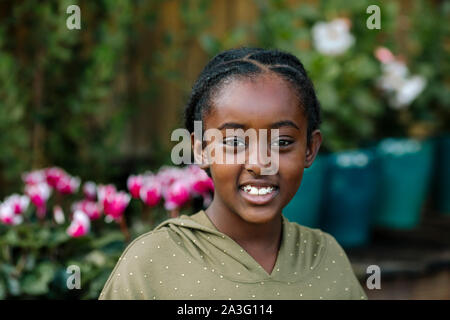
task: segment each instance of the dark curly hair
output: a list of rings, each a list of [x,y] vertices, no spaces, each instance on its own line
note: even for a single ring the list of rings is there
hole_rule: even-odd
[[[226,80],[233,78],[251,78],[261,74],[273,72],[289,82],[295,90],[300,103],[306,114],[308,123],[307,134],[307,143],[310,144],[311,133],[319,127],[321,121],[320,110],[320,105],[315,93],[313,85],[306,72],[301,62],[292,54],[278,50],[255,48],[245,48],[227,50],[215,56],[204,68],[193,87],[189,100],[186,106],[184,115],[186,128],[191,134],[194,130],[194,121],[202,121],[203,117],[210,109],[213,95],[218,92]]]

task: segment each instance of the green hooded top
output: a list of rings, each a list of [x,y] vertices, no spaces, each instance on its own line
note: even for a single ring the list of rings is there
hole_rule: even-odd
[[[342,248],[331,235],[318,229],[313,229],[290,222],[283,216],[282,240],[273,271],[269,274],[234,240],[217,230],[203,210],[191,216],[184,215],[163,222],[153,230],[135,239],[124,251],[108,279],[98,299],[195,299],[234,300],[263,299],[267,300],[284,299],[367,299],[366,294],[355,276],[348,259]]]

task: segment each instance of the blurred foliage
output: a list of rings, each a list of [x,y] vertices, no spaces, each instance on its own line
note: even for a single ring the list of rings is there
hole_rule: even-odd
[[[201,39],[202,46],[212,55],[231,47],[249,45],[267,48],[277,48],[288,51],[300,58],[313,82],[322,107],[323,121],[321,128],[324,135],[322,150],[335,151],[356,148],[380,138],[388,136],[425,136],[449,130],[449,117],[450,111],[448,48],[445,44],[448,39],[449,25],[443,22],[448,20],[449,4],[444,1],[435,4],[424,0],[413,1],[409,8],[401,8],[398,1],[376,1],[368,0],[354,1],[332,0],[320,1],[316,4],[293,5],[289,0],[257,0],[259,14],[256,23],[237,27],[224,35],[217,37],[205,33]],[[380,64],[374,56],[374,49],[379,46],[387,46],[397,55],[405,56],[408,66],[414,72],[426,77],[428,83],[424,93],[406,110],[397,111],[390,108],[384,98],[376,88],[375,81],[381,75]],[[314,48],[311,29],[317,22],[327,22],[336,18],[348,18],[352,25],[350,31],[355,38],[355,43],[343,54],[336,56],[328,56],[320,53]],[[370,5],[378,5],[381,10],[381,29],[369,30],[365,24],[369,16],[365,9]]]
[[[124,217],[129,227],[127,233],[123,232],[117,223],[105,223],[104,216],[99,219],[91,221],[89,233],[81,237],[72,237],[68,235],[67,231],[71,222],[68,214],[62,224],[55,223],[53,216],[49,211],[44,219],[37,219],[35,206],[30,206],[23,214],[24,222],[17,225],[8,225],[0,224],[0,300],[5,299],[97,299],[109,275],[117,262],[119,257],[130,241],[151,230],[158,224],[168,218],[168,213],[160,206],[149,209],[138,199],[132,199]],[[55,197],[49,197],[48,207],[53,208],[55,204],[61,205],[65,212],[70,213],[70,206],[76,198],[82,195],[78,194]],[[69,266],[78,266],[80,271],[80,289],[68,289],[68,283],[74,283],[69,277],[74,273],[70,271]],[[196,208],[194,201],[180,210],[180,214],[189,214]],[[129,231],[130,239],[126,238]],[[133,214],[139,211],[139,215]]]
[[[222,50],[243,45],[280,48],[291,52],[301,59],[313,80],[322,106],[324,143],[322,150],[334,151],[356,147],[385,136],[421,136],[448,131],[449,115],[448,45],[449,27],[446,23],[450,9],[448,2],[417,0],[405,8],[400,1],[374,1],[364,0],[353,2],[334,0],[297,4],[284,0],[254,0],[257,10],[257,18],[229,29],[219,35],[211,33],[214,19],[211,15],[212,2],[204,0],[184,0],[177,2],[177,12],[170,13],[177,21],[160,21],[161,16],[167,20],[167,12],[162,12],[163,0],[45,1],[22,0],[1,2],[0,7],[0,155],[0,197],[18,189],[18,175],[26,169],[55,165],[66,168],[84,179],[121,183],[128,168],[137,171],[170,163],[167,148],[150,136],[147,143],[152,159],[139,167],[121,160],[120,144],[127,144],[126,127],[143,114],[138,106],[145,106],[147,112],[158,112],[159,105],[152,103],[168,84],[176,86],[185,101],[191,87],[191,81],[186,81],[186,70],[182,67],[188,49],[199,45],[210,57]],[[380,74],[380,64],[372,54],[377,46],[387,46],[397,55],[404,57],[411,71],[428,79],[426,89],[407,110],[392,110],[376,88],[375,81]],[[346,16],[352,23],[351,32],[357,41],[344,54],[331,57],[319,53],[313,46],[311,28],[318,22],[330,20]],[[79,4],[82,14],[82,30],[67,30],[65,8],[71,4]],[[374,3],[381,8],[381,30],[368,30],[366,8]],[[169,123],[168,132],[182,124],[181,112],[176,123]],[[150,48],[142,45],[144,38],[155,38]]]
[[[143,1],[54,1],[38,2],[31,0],[1,2],[0,37],[0,148],[0,185],[6,189],[0,191],[1,196],[17,188],[20,173],[31,168],[40,168],[51,164],[68,168],[77,175],[91,179],[111,181],[121,170],[113,161],[119,156],[119,146],[123,139],[125,126],[135,111],[132,91],[127,81],[126,72],[129,68],[133,45],[138,40],[135,36],[136,12]],[[66,7],[75,3],[81,7],[81,30],[68,30],[66,26]],[[138,22],[152,25],[155,21],[140,14]]]
[[[430,133],[437,134],[450,132],[450,65],[449,61],[450,53],[450,25],[444,22],[450,19],[450,2],[442,1],[435,5],[429,1],[415,1],[410,14],[405,18],[405,29],[400,34],[400,38],[398,52],[404,54],[412,71],[425,77],[428,82],[426,88],[409,109],[400,117],[399,127],[406,128],[407,134],[419,136]]]
[[[425,136],[450,131],[449,63],[449,23],[450,3],[446,1],[432,1],[420,0],[408,2],[362,0],[356,1],[334,0],[297,4],[284,0],[254,0],[258,11],[256,20],[237,26],[219,35],[210,32],[215,20],[210,14],[212,2],[204,0],[180,0],[178,10],[180,27],[175,31],[157,28],[163,0],[51,0],[47,1],[20,0],[0,2],[0,199],[21,189],[20,174],[32,168],[60,166],[85,180],[114,183],[122,190],[130,172],[121,161],[120,144],[124,142],[126,125],[140,115],[137,105],[149,105],[147,112],[155,112],[152,102],[166,84],[174,84],[186,96],[193,84],[184,78],[185,54],[189,46],[200,46],[209,57],[225,49],[240,46],[272,47],[289,51],[300,58],[313,81],[322,106],[324,143],[322,150],[334,151],[359,147],[376,139],[388,136]],[[76,239],[67,236],[63,227],[47,222],[43,225],[26,224],[10,227],[0,226],[0,298],[96,298],[126,243],[117,228],[101,227],[87,237]],[[407,109],[394,111],[376,88],[375,82],[380,73],[380,64],[373,55],[376,46],[387,46],[393,53],[404,57],[411,71],[428,79],[426,89]],[[311,28],[318,22],[327,21],[346,16],[352,23],[351,32],[356,38],[355,44],[342,55],[331,57],[319,53],[313,46]],[[169,163],[170,156],[164,146],[151,142],[153,162],[146,163],[136,172]],[[66,7],[78,3],[82,13],[82,30],[67,30],[66,25]],[[82,274],[82,290],[66,290],[67,268],[71,263],[80,266]],[[381,30],[368,30],[366,8],[374,3],[381,8]],[[141,43],[154,36],[159,45],[142,50]],[[137,221],[132,227],[134,237],[145,231],[146,226]],[[145,85],[137,86],[136,69],[142,70]],[[132,202],[130,212],[140,211]],[[162,211],[157,217],[166,217]]]
[[[0,226],[2,237],[0,237],[1,256],[0,273],[0,299],[30,299],[41,298],[60,299],[81,298],[96,299],[125,246],[123,235],[118,231],[111,229],[93,233],[81,238],[72,238],[67,235],[65,228],[47,221],[43,224],[23,224],[11,227]],[[66,284],[68,278],[71,274],[66,271],[69,265],[76,265],[80,267],[81,275],[81,290],[69,290]]]

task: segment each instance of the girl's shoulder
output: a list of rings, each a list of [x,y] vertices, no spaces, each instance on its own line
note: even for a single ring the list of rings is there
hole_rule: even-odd
[[[163,252],[159,249],[167,249],[167,247],[171,242],[170,229],[166,227],[162,227],[164,228],[155,229],[147,232],[139,236],[133,240],[129,243],[119,259],[119,261],[125,260],[130,257],[140,256],[143,257],[149,257],[154,255],[159,252]]]
[[[317,263],[324,263],[330,262],[334,264],[339,260],[348,268],[349,261],[345,251],[337,241],[333,235],[318,228],[314,228],[301,225],[295,222],[291,222],[285,219],[289,237],[293,237],[297,243],[296,245],[306,249],[303,250],[308,250],[308,254],[311,254],[315,257],[317,257]]]
[[[320,248],[325,248],[331,243],[335,240],[333,236],[326,232],[318,228],[309,227],[304,225],[299,224],[296,222],[292,222],[285,218],[284,217],[285,227],[287,237],[297,239],[296,241],[299,241],[303,243],[308,243],[312,246],[314,250],[318,250]]]
[[[290,237],[295,236],[297,243],[299,243],[300,256],[303,261],[310,261],[306,268],[310,271],[304,279],[308,279],[309,284],[313,285],[313,281],[331,284],[324,291],[331,290],[338,292],[336,296],[339,299],[345,298],[358,299],[368,299],[355,274],[351,263],[344,249],[338,242],[333,235],[318,228],[311,228],[289,221],[287,230],[290,230]]]

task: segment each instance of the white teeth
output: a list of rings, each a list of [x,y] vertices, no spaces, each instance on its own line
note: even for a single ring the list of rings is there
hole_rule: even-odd
[[[259,195],[264,195],[270,192],[268,189],[269,188],[261,188],[258,192]]]
[[[265,195],[272,192],[274,188],[270,186],[271,187],[266,187],[258,188],[253,186],[247,185],[245,185],[242,189],[246,192],[252,195]]]

